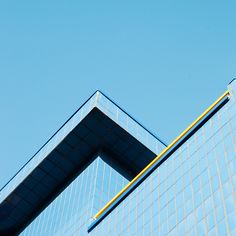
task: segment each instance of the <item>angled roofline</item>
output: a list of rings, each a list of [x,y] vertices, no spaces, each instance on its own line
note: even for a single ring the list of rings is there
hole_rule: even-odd
[[[155,138],[166,147],[167,147],[167,144],[154,134],[148,129],[139,122],[132,116],[126,111],[123,109],[116,103],[101,91],[99,90],[97,90],[83,103],[82,104],[61,126],[44,144],[40,147],[38,151],[36,151],[30,159],[14,174],[0,189],[0,192],[7,186],[28,163],[44,148],[56,135],[71,119],[91,98],[98,92],[100,93],[107,99],[134,121],[145,130],[152,136]]]

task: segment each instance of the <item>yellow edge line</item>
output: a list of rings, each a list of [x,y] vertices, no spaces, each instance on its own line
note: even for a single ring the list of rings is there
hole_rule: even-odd
[[[165,149],[142,170],[134,179],[130,182],[114,197],[93,217],[95,220],[102,215],[104,211],[115,201],[132,185],[152,166],[168,151],[190,130],[208,113],[225,97],[230,95],[228,90],[219,98],[208,108],[192,123],[175,139],[172,142],[169,146]]]

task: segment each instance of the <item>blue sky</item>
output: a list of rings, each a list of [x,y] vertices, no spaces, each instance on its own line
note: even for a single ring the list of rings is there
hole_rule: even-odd
[[[106,1],[26,1],[0,1],[0,105],[1,109],[0,124],[1,133],[0,138],[0,187],[4,184],[42,145],[81,104],[97,89],[104,92],[145,126],[168,143],[174,138],[206,108],[227,89],[227,85],[236,75],[236,1],[228,1]]]

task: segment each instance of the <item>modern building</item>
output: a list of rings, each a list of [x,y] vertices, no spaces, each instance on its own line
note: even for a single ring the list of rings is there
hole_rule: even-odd
[[[134,119],[102,93],[98,91],[93,94],[16,174],[0,191],[0,235],[45,236],[55,235],[104,236],[111,236],[188,235],[236,235],[236,81],[232,81],[229,85],[227,91],[218,99],[171,143],[167,145]]]

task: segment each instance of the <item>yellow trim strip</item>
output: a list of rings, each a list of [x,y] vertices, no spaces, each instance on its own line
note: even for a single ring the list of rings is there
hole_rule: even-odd
[[[173,140],[171,144],[167,147],[141,171],[133,180],[129,183],[114,197],[93,217],[95,220],[101,216],[106,210],[112,204],[132,185],[151,167],[166,153],[186,134],[208,113],[223,99],[227,96],[229,96],[229,92],[228,90],[219,98],[207,109],[192,123],[175,139]]]

